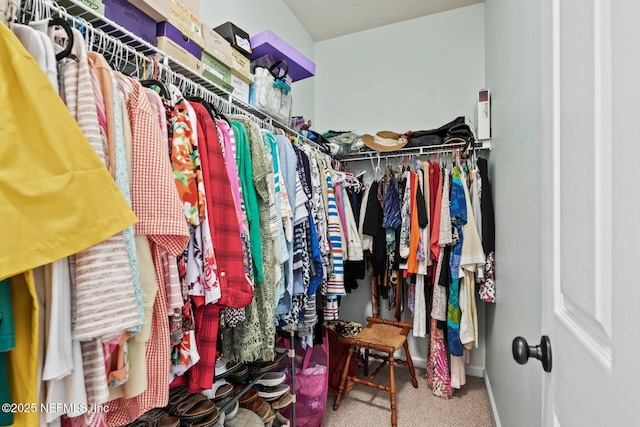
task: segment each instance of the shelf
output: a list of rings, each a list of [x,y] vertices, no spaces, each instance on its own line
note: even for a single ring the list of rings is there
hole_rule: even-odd
[[[173,82],[184,92],[192,92],[213,101],[216,106],[224,105],[223,111],[230,113],[245,113],[257,119],[262,127],[272,130],[276,128],[296,136],[310,145],[320,149],[319,145],[300,135],[286,124],[282,123],[265,113],[233,97],[230,92],[218,86],[197,72],[176,60],[161,50],[140,38],[121,26],[76,0],[22,0],[21,16],[24,23],[37,19],[58,15],[73,23],[85,36],[88,43],[88,49],[102,53],[117,70],[129,75],[136,75],[142,77],[142,70],[146,69],[148,74],[154,65],[153,58],[158,59],[160,80]]]
[[[441,153],[452,152],[465,146],[465,144],[448,144],[427,146],[406,148],[391,152],[380,152],[371,150],[359,152],[343,156],[336,156],[336,159],[341,162],[350,162],[375,159],[379,157],[389,158],[407,156],[420,156],[432,153]],[[488,141],[476,141],[474,145],[475,150],[491,150],[491,141],[487,140]]]

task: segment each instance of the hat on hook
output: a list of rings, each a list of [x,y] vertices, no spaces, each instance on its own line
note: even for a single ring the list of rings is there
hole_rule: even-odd
[[[373,135],[366,134],[361,137],[364,144],[371,149],[380,152],[390,152],[402,149],[408,142],[406,136],[401,134],[389,131],[381,131]]]

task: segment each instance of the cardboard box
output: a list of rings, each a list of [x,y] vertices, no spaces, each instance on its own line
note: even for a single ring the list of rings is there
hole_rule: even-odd
[[[241,101],[247,104],[249,104],[250,85],[238,77],[234,75],[231,76],[231,81],[233,88],[232,96]]]
[[[202,52],[203,76],[218,86],[230,93],[233,92],[231,69],[206,52]]]
[[[233,61],[230,43],[212,29],[206,25],[202,23],[202,31],[204,39],[204,51],[208,53],[229,68],[233,68]]]
[[[195,15],[199,17],[200,7],[200,1],[198,0],[182,0],[182,1]]]
[[[251,61],[256,60],[266,55],[271,55],[274,61],[284,60],[288,63],[289,69],[288,74],[292,77],[292,81],[298,81],[315,75],[316,64],[268,29],[258,34],[251,37],[251,44],[252,50]]]
[[[202,47],[197,44],[194,40],[189,39],[178,29],[169,22],[162,22],[157,25],[156,37],[167,37],[187,51],[198,60],[202,55]]]
[[[231,46],[239,50],[244,55],[248,57],[252,54],[252,50],[250,38],[247,32],[241,29],[231,22],[227,22],[213,29],[229,42]]]
[[[102,0],[77,0],[79,3],[93,11],[101,15],[105,15],[104,14],[105,7]],[[75,5],[69,0],[61,0],[58,2],[61,6],[68,7]]]
[[[104,16],[132,33],[141,39],[154,46],[156,45],[156,22],[142,11],[126,0],[103,0],[105,10]]]
[[[192,40],[201,47],[204,47],[204,39],[202,33],[202,25],[197,15],[188,8],[184,3],[179,0],[169,0],[170,9],[168,22],[181,31],[188,39]]]
[[[164,52],[170,57],[181,64],[189,68],[193,71],[201,75],[203,70],[203,65],[201,61],[192,55],[192,54],[170,38],[161,36],[157,38],[157,47]]]
[[[232,56],[233,60],[232,73],[237,76],[245,82],[249,84],[253,84],[253,75],[250,70],[250,60],[237,50],[232,47]]]
[[[156,22],[162,22],[168,20],[169,14],[170,9],[169,0],[128,0],[128,2],[135,6],[151,18]]]

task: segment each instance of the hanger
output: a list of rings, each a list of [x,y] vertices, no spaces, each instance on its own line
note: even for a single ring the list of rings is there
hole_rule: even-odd
[[[74,36],[70,26],[66,20],[61,17],[55,17],[50,20],[47,27],[58,26],[62,27],[66,34],[68,39],[67,41],[67,45],[64,50],[56,54],[56,60],[59,61],[66,57],[70,56],[73,48],[74,42]]]

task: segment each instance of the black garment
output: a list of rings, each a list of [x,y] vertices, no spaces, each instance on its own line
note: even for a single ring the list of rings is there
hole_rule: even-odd
[[[483,158],[478,158],[477,163],[482,181],[481,200],[482,226],[482,242],[485,255],[495,251],[495,225],[494,210],[492,194],[492,190],[489,177],[487,160]]]
[[[359,228],[360,222],[361,203],[363,196],[363,192],[359,192],[352,190],[354,189],[348,188],[347,192],[350,204],[355,218],[356,224]]]
[[[378,194],[379,182],[373,182],[371,186],[367,203],[367,209],[363,226],[363,233],[373,237],[373,248],[370,260],[373,270],[374,275],[381,275],[385,272],[386,256],[386,244],[385,231],[382,226],[383,216],[383,210],[378,199]]]
[[[452,281],[451,271],[450,264],[450,257],[452,249],[452,246],[446,246],[440,249],[444,251],[443,257],[443,261],[441,269],[439,279],[438,277],[436,283],[447,288],[448,288]]]
[[[420,228],[425,228],[428,224],[428,218],[425,201],[424,196],[422,189],[418,186],[415,203],[417,204],[417,209],[419,224]]]

